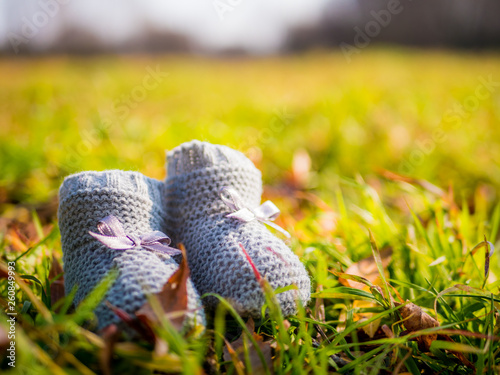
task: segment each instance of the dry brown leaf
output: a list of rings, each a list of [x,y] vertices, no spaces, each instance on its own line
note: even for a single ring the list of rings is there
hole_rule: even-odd
[[[306,187],[310,179],[311,159],[307,151],[303,149],[300,149],[294,152],[292,163],[292,167],[290,181],[292,185],[298,188],[302,188]]]
[[[53,257],[48,279],[51,281],[50,288],[51,306],[53,306],[60,300],[65,297],[64,279],[63,270],[61,265],[56,257]],[[59,312],[60,307],[54,311]]]
[[[116,315],[129,327],[133,330],[137,332],[142,338],[151,343],[155,343],[155,335],[153,331],[150,326],[141,322],[137,317],[133,317],[123,310],[109,303],[109,301],[105,301],[107,306]]]
[[[358,262],[351,265],[345,270],[344,274],[352,275],[361,277],[376,285],[382,285],[381,282],[378,268],[373,256],[371,256],[361,260]],[[362,330],[371,338],[373,338],[379,327],[382,320],[378,319],[362,327]],[[339,277],[339,282],[346,286],[367,291],[371,289],[365,284],[352,280]],[[380,253],[382,264],[384,269],[388,266],[392,258],[392,248],[389,247],[384,249]],[[353,302],[353,308],[370,307],[374,307],[378,306],[376,303],[357,300]],[[365,313],[361,314],[354,314],[353,318],[356,321],[364,321],[369,319],[375,314],[371,313]],[[338,318],[341,320],[346,318],[345,316]]]
[[[408,301],[408,303],[402,306],[399,311],[404,320],[403,323],[404,327],[410,332],[414,332],[425,329],[437,327],[439,326],[439,322],[434,318],[423,311],[422,308]],[[424,335],[416,337],[420,351],[428,351],[433,341],[437,339],[437,334],[432,334],[430,335]],[[396,306],[402,305],[399,303],[395,303]]]
[[[262,336],[256,333],[252,333],[254,338],[258,344],[261,351],[264,357],[266,364],[266,366],[273,374],[272,350],[269,341],[264,341]],[[250,362],[252,369],[252,374],[265,374],[266,372],[262,362],[255,351],[254,354],[250,356]]]
[[[8,279],[9,276],[8,265],[2,262],[1,263],[3,267],[0,267],[0,278],[3,279]]]
[[[178,270],[172,275],[164,286],[161,292],[157,293],[156,296],[165,316],[170,319],[171,324],[178,330],[182,329],[185,314],[184,313],[187,309],[187,282],[189,275],[189,270],[184,256],[183,260]],[[155,355],[159,357],[166,355],[168,351],[168,347],[165,341],[155,334],[153,327],[158,324],[159,320],[149,302],[147,302],[132,316],[123,310],[112,305],[106,300],[107,306],[128,326],[138,333],[142,337],[146,340],[154,344]],[[105,334],[104,330],[101,334]]]
[[[424,329],[431,328],[439,326],[438,321],[423,311],[422,308],[408,301],[408,303],[399,309],[400,312],[405,321],[403,322],[405,327],[412,332]],[[394,304],[397,306],[400,304],[396,303]]]
[[[373,338],[375,334],[378,330],[380,326],[381,319],[377,319],[365,325],[361,329],[371,338]],[[367,308],[379,306],[377,304],[369,301],[355,300],[357,301],[353,301],[353,308]],[[368,320],[373,317],[376,313],[369,313],[357,313],[353,315],[353,320],[361,322]]]
[[[423,179],[419,179],[411,177],[401,175],[391,171],[383,169],[380,169],[379,172],[382,176],[390,180],[395,181],[405,182],[412,185],[418,186],[431,193],[443,198],[446,197],[445,191],[429,182]]]
[[[321,214],[316,221],[321,231],[320,234],[323,236],[331,236],[331,233],[335,232],[337,228],[338,218],[338,214],[334,212],[322,212]]]
[[[228,341],[224,338],[225,343],[226,345],[224,348],[224,360],[228,362],[232,362],[237,374],[239,375],[243,375],[245,374],[243,362],[239,358],[238,354],[229,341]]]
[[[8,333],[6,329],[1,326],[0,327],[0,357],[3,357],[5,353],[9,347],[10,343],[11,340],[8,337]]]
[[[244,362],[245,364],[245,346],[247,346],[249,360],[251,371],[247,369],[246,373],[259,375],[260,374],[265,374],[266,372],[261,360],[256,349],[246,337],[244,332],[238,339],[231,343],[226,342],[226,346],[224,349],[224,361],[233,361],[236,370],[239,374],[241,370],[245,369]],[[254,339],[257,343],[265,359],[266,365],[273,374],[272,355],[272,349],[269,341],[264,341],[262,336],[254,332],[255,330],[255,324],[252,318],[249,318],[246,324],[247,329],[252,333]]]
[[[99,354],[99,360],[101,369],[104,375],[112,375],[112,371],[111,364],[115,344],[120,336],[120,332],[115,324],[111,324],[103,329],[101,333],[102,338],[103,336],[104,346]]]
[[[19,232],[16,228],[10,228],[5,237],[6,239],[7,245],[9,245],[16,251],[21,253],[26,251],[29,247],[29,246],[26,242],[21,239],[21,236]]]
[[[161,307],[166,316],[169,317],[171,323],[178,331],[182,328],[185,316],[182,312],[187,310],[188,304],[187,283],[189,276],[189,270],[185,254],[184,254],[183,259],[178,269],[169,279],[160,292],[156,294]],[[154,312],[149,302],[146,302],[135,314],[142,322],[149,326],[154,325],[160,321]]]
[[[344,273],[357,276],[360,276],[368,280],[372,283],[376,285],[381,285],[380,281],[380,277],[376,263],[372,255],[357,262],[353,264],[346,269]],[[392,258],[392,248],[388,247],[381,250],[380,254],[382,262],[382,265],[384,269],[388,266]],[[370,290],[365,284],[350,280],[339,278],[339,282],[346,286],[359,289],[366,290]]]

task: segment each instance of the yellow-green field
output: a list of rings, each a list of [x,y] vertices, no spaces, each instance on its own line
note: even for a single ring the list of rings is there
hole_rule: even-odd
[[[193,138],[231,146],[246,153],[263,172],[266,198],[270,198],[283,210],[278,222],[293,234],[292,249],[301,257],[311,275],[315,294],[309,309],[288,320],[288,333],[276,333],[276,320],[260,322],[259,332],[278,343],[273,347],[274,360],[268,367],[278,373],[390,373],[395,370],[412,373],[498,373],[500,366],[499,326],[500,298],[500,255],[495,251],[485,267],[486,240],[497,247],[500,218],[500,53],[372,49],[355,56],[349,64],[340,53],[321,52],[283,57],[215,59],[189,56],[56,57],[0,59],[0,201],[1,261],[17,259],[17,273],[34,277],[26,281],[40,299],[38,306],[26,292],[17,291],[17,309],[23,312],[18,324],[18,360],[33,370],[49,366],[51,372],[98,373],[104,368],[98,354],[103,340],[80,327],[81,315],[51,311],[47,278],[52,256],[62,258],[56,215],[57,190],[64,176],[81,170],[128,169],[161,179],[165,177],[164,162],[165,151]],[[211,345],[211,337],[224,333],[209,328],[202,336],[173,335],[160,326],[157,333],[170,345],[169,355],[154,357],[147,343],[133,343],[141,353],[136,355],[124,343],[114,351],[115,368],[130,369],[131,373],[149,373],[154,369],[188,373],[251,371],[221,358],[222,344]],[[455,334],[443,331],[455,344],[439,336],[430,348],[419,348],[412,335],[398,337],[405,328],[387,293],[388,289],[396,302],[409,299],[437,319],[443,328],[462,330]],[[378,248],[392,252],[384,262],[385,276],[393,289],[377,279],[384,293],[375,288],[363,290],[369,297],[339,283],[338,277],[327,271],[352,272],[354,263],[376,252],[367,232],[371,230]],[[362,336],[370,315],[378,327],[386,324],[394,339],[383,335],[370,346]],[[7,281],[0,281],[1,302],[6,306]],[[208,347],[215,351],[214,361],[205,361]],[[357,299],[373,299],[367,308]],[[325,335],[316,334],[319,326]]]

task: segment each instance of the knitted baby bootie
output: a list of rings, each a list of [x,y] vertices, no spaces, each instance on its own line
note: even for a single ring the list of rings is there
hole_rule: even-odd
[[[218,294],[229,300],[240,314],[260,317],[265,298],[251,266],[239,244],[244,247],[260,274],[267,279],[274,289],[294,284],[298,287],[276,295],[284,316],[295,314],[297,310],[296,300],[300,299],[304,305],[310,300],[310,280],[304,267],[296,255],[262,223],[271,224],[270,220],[279,212],[270,201],[260,206],[262,190],[261,172],[243,154],[228,147],[197,141],[192,141],[179,146],[167,154],[168,175],[166,180],[167,208],[168,212],[167,227],[175,242],[185,246],[192,279],[201,295],[209,292]],[[202,300],[206,308],[212,309],[217,305],[217,299],[209,297]]]
[[[118,276],[95,311],[98,321],[98,330],[114,323],[126,328],[119,317],[108,308],[106,301],[132,315],[147,302],[146,293],[159,293],[169,278],[179,267],[173,257],[176,251],[168,246],[169,240],[164,233],[166,216],[163,199],[164,183],[148,178],[139,173],[112,170],[103,172],[83,172],[66,177],[60,188],[58,217],[62,242],[65,290],[68,294],[76,285],[77,289],[73,302],[76,307],[113,267],[118,268]],[[188,295],[188,311],[183,325],[204,324],[204,316],[199,307],[199,297],[190,280],[187,285]]]

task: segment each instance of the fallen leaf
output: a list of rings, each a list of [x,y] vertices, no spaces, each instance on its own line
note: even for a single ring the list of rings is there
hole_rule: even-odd
[[[380,169],[379,172],[382,176],[390,180],[403,182],[420,187],[427,191],[440,197],[446,197],[446,194],[444,190],[423,179],[419,179],[411,177],[401,175],[391,171],[383,169]]]
[[[403,323],[404,327],[410,332],[414,332],[430,328],[438,327],[440,322],[423,311],[422,308],[412,303],[407,300],[407,303],[400,308],[399,311],[404,320]],[[417,340],[420,351],[428,351],[433,341],[437,339],[437,333],[435,334],[418,336]],[[400,303],[395,303],[396,306],[400,306]]]
[[[21,253],[26,251],[29,247],[29,245],[24,241],[27,241],[27,238],[21,239],[21,235],[17,229],[18,228],[10,228],[5,237],[7,244],[11,246],[14,250]]]
[[[294,152],[292,163],[291,175],[289,179],[290,180],[290,184],[296,188],[302,188],[306,187],[310,179],[311,159],[307,151],[303,149],[300,149]]]
[[[226,342],[226,346],[224,349],[224,361],[233,361],[237,374],[244,373],[245,368],[248,374],[265,374],[266,370],[256,349],[249,341],[243,332],[240,337],[232,343]],[[262,335],[255,333],[255,325],[254,320],[250,317],[246,323],[247,328],[252,335],[264,357],[267,368],[273,373],[272,351],[270,342],[263,339]],[[247,350],[248,356],[248,360],[251,370],[244,367],[246,362],[245,355],[245,347]]]
[[[106,301],[106,306],[116,314],[126,325],[139,334],[142,338],[151,343],[155,343],[155,335],[153,331],[149,325],[143,323],[136,317],[131,316],[130,314]]]
[[[3,279],[8,279],[9,275],[8,266],[4,263],[2,261],[2,266],[4,267],[0,267],[0,278]]]
[[[363,259],[358,262],[353,264],[346,269],[344,273],[350,275],[358,276],[363,278],[376,285],[381,285],[380,280],[380,275],[375,261],[373,255]],[[346,286],[364,290],[369,290],[369,287],[364,283],[339,277],[339,282]],[[388,247],[381,250],[380,253],[383,269],[387,268],[392,259],[392,248]]]
[[[111,364],[115,344],[120,336],[120,332],[115,324],[111,324],[103,329],[101,333],[102,338],[103,336],[104,346],[99,354],[99,360],[101,369],[104,375],[112,375],[112,371]]]
[[[189,271],[185,255],[181,264],[178,269],[168,280],[161,291],[155,295],[165,316],[170,319],[171,324],[178,330],[182,328],[184,320],[184,313],[187,309],[187,282],[189,275]],[[107,306],[128,326],[149,342],[154,343],[155,353],[156,357],[162,357],[166,355],[168,351],[168,347],[165,341],[155,334],[154,326],[158,324],[160,320],[156,315],[149,301],[144,304],[133,316],[106,301]]]
[[[337,276],[340,283],[346,286],[362,290],[369,291],[371,286],[377,286],[382,285],[379,272],[373,255],[357,262],[348,267],[345,272],[329,271]],[[377,319],[366,325],[360,328],[372,339],[379,328],[381,320]],[[382,267],[386,269],[392,258],[392,248],[388,247],[380,252]],[[353,308],[366,308],[379,306],[375,303],[366,301],[357,300],[353,302]],[[353,315],[354,321],[364,321],[373,317],[374,313],[358,313]],[[347,316],[343,315],[338,318],[345,325],[345,317]]]
[[[64,279],[63,270],[57,258],[53,256],[51,266],[48,278],[51,281],[50,288],[51,306],[53,306],[65,296]],[[60,306],[54,311],[59,312]]]
[[[172,325],[178,330],[182,328],[185,317],[184,313],[187,309],[188,305],[187,282],[189,277],[189,270],[184,249],[183,249],[183,259],[178,269],[169,279],[160,292],[155,295],[157,297],[165,316],[169,318]],[[144,323],[150,326],[158,323],[159,319],[148,301],[134,314]]]
[[[379,330],[380,324],[382,320],[381,319],[377,319],[365,325],[360,328],[371,338],[375,337],[375,333]],[[368,308],[377,306],[377,304],[367,301],[361,301],[357,300],[359,301],[354,301],[353,306],[355,308]],[[355,321],[363,322],[369,320],[376,314],[372,313],[356,313],[355,316]]]
[[[0,326],[0,357],[3,357],[8,348],[10,344],[10,340],[8,337],[8,333],[6,329],[2,326]]]
[[[224,360],[232,363],[238,375],[243,375],[245,374],[243,362],[240,359],[237,352],[236,351],[228,341],[224,338],[225,343],[226,345],[224,348]]]

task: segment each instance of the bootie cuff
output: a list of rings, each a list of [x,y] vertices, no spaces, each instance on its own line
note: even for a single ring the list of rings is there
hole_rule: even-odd
[[[153,196],[158,190],[151,187],[159,182],[146,177],[138,172],[115,170],[109,170],[100,172],[94,171],[88,171],[74,174],[65,178],[59,192],[60,204],[63,205],[67,200],[71,200],[73,197],[90,192],[95,193],[103,190],[103,192],[116,190],[122,194],[131,195],[135,195],[140,199],[146,199],[155,200],[161,197]]]
[[[58,217],[60,225],[60,230],[64,241],[71,241],[73,247],[93,240],[87,231],[96,228],[97,223],[108,215],[114,215],[120,220],[127,232],[140,234],[164,227],[166,218],[163,203],[163,194],[164,186],[161,181],[151,179],[137,172],[114,170],[99,172],[92,171],[75,174],[67,177],[61,186],[59,193],[59,202]]]
[[[216,145],[195,140],[190,142],[185,143],[175,148],[167,153],[168,165],[168,176],[169,178],[188,174],[197,170],[215,167],[247,170],[252,173],[257,173],[260,177],[260,172],[247,157],[243,154],[226,146]]]

